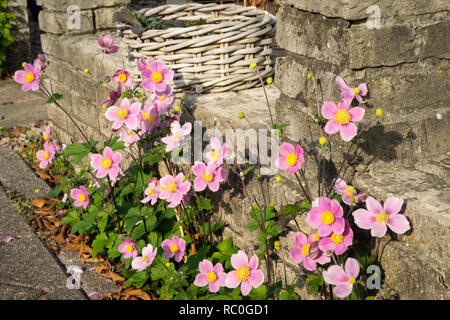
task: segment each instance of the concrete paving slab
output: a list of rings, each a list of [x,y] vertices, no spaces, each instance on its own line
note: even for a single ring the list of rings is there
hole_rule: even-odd
[[[44,197],[52,190],[46,183],[46,182],[36,176],[32,170],[17,153],[6,147],[0,145],[0,182],[9,189],[17,192],[27,199],[31,199]],[[36,189],[40,189],[38,193],[35,193]]]
[[[23,92],[20,85],[16,83],[11,79],[7,80],[0,80],[0,126],[6,127],[10,127],[14,125],[25,125],[40,120],[44,120],[48,119],[47,110],[46,105],[42,104],[46,100],[44,96],[37,92]]]
[[[85,295],[82,291],[75,289],[70,289],[66,288],[68,276],[64,269],[36,235],[24,221],[19,212],[14,209],[9,202],[4,192],[0,190],[0,238],[2,241],[0,243],[0,297],[7,299],[28,299],[38,291],[43,299],[47,294],[47,299],[70,300],[81,300],[86,299]],[[13,236],[16,240],[6,243],[2,240],[7,236]]]

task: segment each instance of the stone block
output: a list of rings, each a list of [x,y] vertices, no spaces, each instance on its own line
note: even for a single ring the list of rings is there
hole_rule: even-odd
[[[72,13],[60,12],[53,12],[45,10],[41,10],[39,14],[39,26],[41,30],[48,33],[55,34],[59,35],[69,33],[77,34],[86,33],[94,33],[94,18],[91,10],[83,10],[79,12],[79,22],[76,18],[76,14]]]
[[[346,50],[344,36],[344,29],[350,25],[347,21],[340,19],[328,19],[323,16],[303,11],[290,7],[286,7],[279,15],[277,21],[277,30],[276,35],[279,46],[298,55],[316,58],[321,61],[327,62],[338,65],[345,65],[347,62]]]
[[[117,23],[114,19],[114,14],[120,10],[121,9],[117,7],[113,7],[111,8],[102,8],[96,9],[92,12],[94,12],[95,20],[95,25],[97,30],[104,29],[113,29],[115,28]]]
[[[69,6],[78,6],[81,10],[88,9],[92,9],[104,7],[112,7],[130,3],[130,0],[92,0],[88,1],[84,0],[37,0],[37,5],[41,6],[46,9],[56,11],[66,11]]]
[[[292,5],[302,10],[318,13],[328,17],[337,17],[349,20],[361,20],[366,19],[373,15],[375,11],[367,12],[368,8],[374,5],[378,6],[382,19],[394,19],[397,17],[412,16],[443,11],[450,10],[450,4],[445,0],[432,0],[428,1],[420,0],[403,0],[399,1],[383,0],[374,1],[370,0],[350,0],[346,1],[324,0],[280,0],[278,4]]]

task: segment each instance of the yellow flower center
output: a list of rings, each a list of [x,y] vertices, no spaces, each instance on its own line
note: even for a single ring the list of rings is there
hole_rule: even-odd
[[[332,224],[335,220],[334,215],[333,213],[327,210],[323,212],[322,215],[321,219],[324,224],[328,225]]]
[[[286,162],[288,165],[293,166],[297,163],[297,159],[298,159],[296,154],[294,153],[289,153],[286,158]]]
[[[214,150],[214,151],[211,156],[211,160],[214,162],[217,162],[219,158],[219,154],[220,154],[219,150]]]
[[[79,194],[78,199],[80,202],[85,202],[86,200],[86,198],[84,194]]]
[[[179,140],[180,136],[178,133],[174,133],[173,136],[173,137],[175,140]]]
[[[26,73],[24,78],[27,83],[29,83],[33,81],[34,79],[35,78],[33,73],[32,72],[28,72]]]
[[[111,167],[112,163],[111,159],[109,158],[103,158],[101,162],[101,166],[103,169],[107,169]]]
[[[353,196],[355,192],[355,189],[351,186],[347,186],[345,192],[346,195],[349,196]]]
[[[126,75],[122,73],[122,75],[121,73],[118,77],[119,81],[123,83],[127,81],[127,77]]]
[[[178,251],[179,249],[177,245],[176,244],[172,244],[170,247],[170,251],[173,253],[179,252]]]
[[[155,116],[154,115],[150,115],[152,116],[149,116],[148,123],[150,126],[153,124]]]
[[[305,257],[308,256],[309,252],[309,251],[311,244],[308,243],[304,245],[303,246],[301,250],[301,251]]]
[[[215,272],[213,271],[211,271],[207,273],[206,276],[207,280],[210,282],[214,282],[217,278],[217,276]]]
[[[388,220],[388,215],[384,212],[376,214],[375,218],[377,223],[381,225],[382,223],[383,225],[383,220],[386,224]]]
[[[250,275],[250,271],[249,267],[245,266],[242,266],[236,270],[236,275],[237,279],[241,281],[245,281],[249,276]]]
[[[126,249],[128,252],[132,252],[134,249],[132,245],[128,245],[127,244]]]
[[[202,178],[207,182],[211,182],[213,180],[214,176],[211,172],[211,174],[207,174],[205,171],[202,175]]]
[[[146,120],[150,117],[148,112],[146,111],[145,110],[142,114],[142,119],[145,120]]]
[[[149,196],[153,196],[155,192],[155,190],[156,189],[153,188],[149,189],[148,194]]]
[[[144,262],[149,259],[145,256],[142,256],[142,262]]]
[[[165,96],[161,96],[160,98],[160,102],[164,101],[166,98]]]
[[[49,135],[47,132],[44,136],[44,140],[47,141],[49,139]]]
[[[320,240],[319,239],[318,233],[316,233],[313,238],[312,241],[313,242]]]
[[[335,121],[340,124],[343,125],[347,124],[350,121],[351,117],[348,111],[343,109],[339,109],[336,113],[334,117]]]
[[[348,281],[349,283],[353,285],[356,281],[357,280],[353,277],[351,277]]]
[[[169,184],[168,182],[167,189],[170,193],[172,193],[176,191],[178,186],[177,183],[173,182],[170,182]]]
[[[103,104],[102,107],[103,110],[106,110],[107,109],[107,105],[105,104]]]
[[[45,151],[47,152],[44,152],[43,157],[44,159],[48,159],[50,156],[49,152]]]
[[[157,71],[155,72],[153,72],[151,76],[153,81],[157,83],[161,82],[163,78],[163,76],[161,72]]]
[[[117,114],[116,114],[118,118],[123,120],[124,119],[127,117],[128,113],[128,109],[124,108],[120,108],[117,112]]]
[[[331,241],[335,243],[335,244],[339,244],[343,242],[343,235],[337,235],[333,233],[332,233],[331,237]]]
[[[356,87],[356,88],[353,89],[353,91],[355,94],[359,94],[360,93],[360,89]]]

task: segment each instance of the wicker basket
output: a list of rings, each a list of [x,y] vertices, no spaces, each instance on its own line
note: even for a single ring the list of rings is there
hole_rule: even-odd
[[[148,29],[136,35],[130,26],[122,24],[118,26],[130,59],[137,60],[142,55],[156,59],[162,59],[174,72],[174,79],[173,86],[175,91],[188,90],[199,86],[203,91],[216,92],[235,91],[260,86],[260,82],[257,74],[248,67],[255,62],[263,78],[271,76],[273,72],[271,55],[272,51],[271,47],[275,46],[273,39],[275,31],[275,17],[267,12],[253,7],[245,7],[233,4],[218,5],[214,4],[187,4],[185,5],[165,5],[154,8],[144,8],[138,11],[146,17],[154,17],[160,20],[181,21],[191,23],[202,21],[202,24],[186,27],[174,27],[156,30]],[[140,76],[137,69],[131,72],[136,79]]]

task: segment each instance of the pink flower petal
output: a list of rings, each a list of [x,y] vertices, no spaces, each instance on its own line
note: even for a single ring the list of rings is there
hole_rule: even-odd
[[[347,124],[341,126],[340,129],[340,135],[343,140],[347,142],[348,142],[354,138],[357,134],[357,127],[355,124],[351,123],[347,123]]]
[[[332,134],[336,134],[339,130],[341,127],[341,125],[336,122],[336,121],[332,119],[333,120],[329,120],[325,126],[324,129],[326,133],[331,135]]]
[[[225,286],[228,288],[232,288],[232,289],[237,287],[240,285],[241,281],[237,279],[236,273],[235,269],[227,274],[225,281]]]
[[[390,198],[385,201],[384,204],[384,209],[385,211],[388,215],[395,214],[399,213],[402,208],[403,204],[403,199],[401,198],[397,198],[393,197],[395,198]]]
[[[348,258],[345,264],[345,272],[350,276],[354,278],[357,278],[359,274],[360,270],[360,268],[359,264],[357,260],[353,258]]]
[[[334,117],[336,113],[338,110],[338,108],[334,102],[330,101],[324,101],[323,106],[322,104],[321,112],[323,117],[329,120],[334,119]]]
[[[364,229],[371,229],[376,223],[375,214],[368,211],[364,209],[358,209],[354,211],[352,215],[353,215],[355,223],[359,228]]]
[[[231,264],[234,269],[237,269],[243,266],[247,266],[248,264],[248,257],[243,250],[239,250],[237,254],[233,254],[231,257]]]
[[[344,298],[351,294],[351,293],[353,289],[353,285],[349,283],[344,283],[340,284],[335,287],[334,286],[333,293],[339,298]]]
[[[361,107],[356,107],[349,109],[349,111],[348,111],[351,116],[351,121],[353,122],[357,122],[361,121],[364,117],[365,113],[365,109]]]
[[[387,224],[391,230],[398,234],[403,234],[409,230],[410,230],[410,226],[409,222],[405,216],[400,214],[391,214],[388,219]]]
[[[382,206],[379,201],[378,201],[374,198],[369,196],[366,200],[366,206],[368,211],[375,214],[375,213],[379,213],[384,211],[383,207]]]

